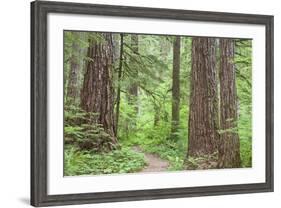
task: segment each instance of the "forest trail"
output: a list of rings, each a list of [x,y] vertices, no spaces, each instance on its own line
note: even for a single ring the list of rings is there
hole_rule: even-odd
[[[146,161],[148,165],[142,170],[139,172],[156,172],[165,171],[167,170],[169,166],[169,162],[166,160],[161,159],[158,155],[151,153],[147,153],[143,152],[143,151],[140,146],[135,146],[132,148],[135,152],[142,153],[143,153]]]

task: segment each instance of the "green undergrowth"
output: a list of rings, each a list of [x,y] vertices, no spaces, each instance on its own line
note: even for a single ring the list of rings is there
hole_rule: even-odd
[[[244,167],[252,167],[252,123],[251,108],[250,106],[240,107],[240,113],[238,125],[238,128],[240,140],[240,148],[241,166]]]
[[[128,148],[124,147],[118,150],[114,150],[110,152],[106,153],[97,153],[89,151],[84,150],[82,151],[77,148],[68,145],[65,149],[65,169],[64,175],[68,176],[81,175],[92,175],[103,174],[126,173],[132,173],[137,172],[143,169],[146,164],[145,163],[144,154],[135,152]]]
[[[168,170],[173,171],[179,170],[183,170],[184,154],[185,153],[176,147],[179,146],[175,143],[171,142],[165,142],[165,143],[158,145],[154,146],[150,146],[144,145],[142,146],[145,152],[153,153],[159,155],[159,157],[165,160],[168,160],[169,162],[169,166]]]
[[[159,125],[152,128],[148,125],[143,127],[140,131],[134,131],[134,133],[130,134],[128,138],[121,139],[121,145],[129,147],[138,146],[142,149],[144,153],[153,153],[157,155],[162,159],[169,161],[169,166],[168,170],[171,171],[179,170],[183,170],[183,164],[186,152],[186,144],[187,132],[182,128],[178,131],[176,139],[175,138],[171,138],[170,133],[170,124],[167,122],[160,122]]]

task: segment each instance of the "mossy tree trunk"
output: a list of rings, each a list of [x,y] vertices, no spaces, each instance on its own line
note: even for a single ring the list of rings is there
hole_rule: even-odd
[[[180,100],[180,46],[181,48],[180,40],[181,42],[180,36],[176,36],[174,40],[173,49],[173,64],[172,83],[172,112],[171,131],[171,138],[173,138],[177,139],[178,137],[179,120]]]

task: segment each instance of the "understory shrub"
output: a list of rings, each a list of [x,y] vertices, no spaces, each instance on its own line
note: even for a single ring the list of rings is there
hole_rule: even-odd
[[[97,120],[95,119],[98,113],[92,113],[86,112],[79,108],[73,105],[66,105],[65,110],[65,119],[64,130],[65,144],[73,144],[83,150],[89,150],[97,152],[107,152],[118,147],[113,142],[113,138],[106,132],[104,131],[103,126],[93,121]]]
[[[146,164],[145,162],[144,155],[140,153],[133,151],[129,148],[123,148],[106,153],[96,153],[92,151],[83,150],[83,151],[75,148],[68,145],[65,149],[65,169],[64,175],[68,176],[81,175],[103,174],[124,173],[132,173],[137,172],[143,169]]]

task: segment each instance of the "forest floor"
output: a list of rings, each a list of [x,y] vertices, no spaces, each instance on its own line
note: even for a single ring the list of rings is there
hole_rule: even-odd
[[[132,150],[139,153],[143,153],[144,154],[145,160],[147,164],[147,166],[139,172],[157,172],[164,171],[168,170],[170,163],[166,160],[161,159],[157,154],[147,153],[142,150],[141,147],[137,146],[133,146],[135,147],[132,147]]]

